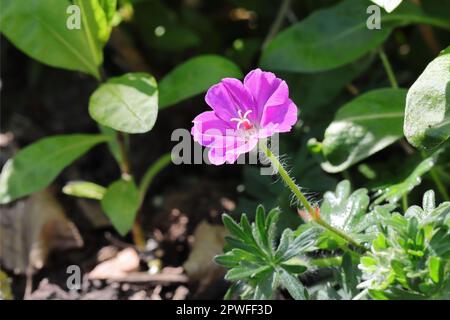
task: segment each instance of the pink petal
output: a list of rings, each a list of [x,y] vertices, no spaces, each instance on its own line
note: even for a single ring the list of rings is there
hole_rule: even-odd
[[[230,127],[229,124],[218,117],[217,116],[214,111],[206,111],[197,116],[193,121],[194,124],[191,130],[191,134],[192,134],[195,141],[204,146],[224,148],[235,143],[236,137],[236,130]]]
[[[249,152],[257,146],[258,140],[255,136],[249,140],[244,142],[237,142],[234,146],[225,148],[214,148],[210,149],[208,154],[208,158],[211,163],[215,165],[221,165],[225,163],[231,164],[235,162],[241,154]]]
[[[258,117],[258,119],[261,119],[265,106],[269,101],[272,96],[277,90],[283,81],[270,72],[265,72],[260,69],[256,69],[247,74],[244,80],[244,85],[251,93],[254,99],[256,106]],[[289,94],[286,86],[283,86],[283,90],[280,90],[278,95],[276,95],[271,103],[275,103],[280,104],[286,102],[288,99]]]
[[[231,118],[238,118],[238,110],[241,110],[243,113],[248,110],[252,110],[254,104],[251,95],[241,82],[237,79],[229,78],[225,78],[218,84],[211,87],[208,91],[205,98],[206,102],[215,112],[217,116],[227,122],[229,122]]]
[[[262,127],[268,130],[272,130],[276,132],[286,132],[290,131],[297,121],[297,112],[298,114],[297,106],[290,99],[287,103],[280,105],[268,105],[265,107],[261,122]]]

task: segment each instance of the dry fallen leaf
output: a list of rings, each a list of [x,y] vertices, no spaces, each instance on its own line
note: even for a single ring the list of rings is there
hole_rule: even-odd
[[[9,206],[2,206],[0,224],[0,258],[5,269],[12,270],[18,274],[23,274],[28,270],[32,272],[43,267],[49,254],[53,250],[62,250],[81,247],[83,243],[82,239],[76,227],[65,215],[63,207],[48,189],[34,194],[25,200],[20,200]]]
[[[183,266],[190,279],[194,281],[200,281],[200,286],[199,291],[202,291],[201,288],[205,288],[214,281],[223,276],[224,270],[213,261],[214,256],[222,253],[225,240],[224,239],[228,232],[222,225],[212,225],[203,220],[197,227],[194,233],[194,242],[193,247],[187,260]]]
[[[88,275],[89,279],[105,279],[111,280],[125,277],[126,275],[139,269],[140,258],[135,250],[131,248],[126,248],[118,253],[116,257],[102,262],[95,267]]]

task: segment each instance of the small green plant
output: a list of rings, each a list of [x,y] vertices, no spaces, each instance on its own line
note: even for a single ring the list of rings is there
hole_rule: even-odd
[[[238,293],[242,298],[261,299],[273,299],[279,287],[286,288],[295,299],[307,299],[307,292],[296,276],[308,269],[298,257],[310,250],[314,243],[315,230],[309,230],[294,238],[293,230],[285,229],[277,246],[275,239],[275,227],[281,211],[272,208],[266,216],[264,206],[259,206],[256,210],[255,222],[250,224],[246,215],[242,215],[239,225],[228,215],[223,215],[223,222],[232,235],[226,239],[228,244],[225,249],[226,253],[215,258],[216,262],[229,269],[225,277],[228,280],[236,282],[227,293],[226,298],[232,298]]]

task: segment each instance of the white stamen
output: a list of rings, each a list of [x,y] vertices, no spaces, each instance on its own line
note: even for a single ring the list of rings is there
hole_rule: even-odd
[[[249,119],[247,119],[247,117],[251,112],[252,114],[252,110],[247,110],[242,116],[242,112],[239,108],[238,113],[239,118],[231,118],[230,121],[233,122],[237,122],[237,129],[239,130],[241,126],[244,122],[247,122],[249,126],[251,123]]]

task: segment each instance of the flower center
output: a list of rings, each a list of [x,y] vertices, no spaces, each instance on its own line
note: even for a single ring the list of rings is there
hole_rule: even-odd
[[[239,118],[231,118],[230,121],[233,122],[237,122],[237,129],[239,130],[242,125],[246,131],[250,129],[253,128],[253,125],[249,119],[247,119],[248,115],[253,112],[251,111],[253,110],[247,110],[243,115],[241,110],[238,110],[238,114]]]

